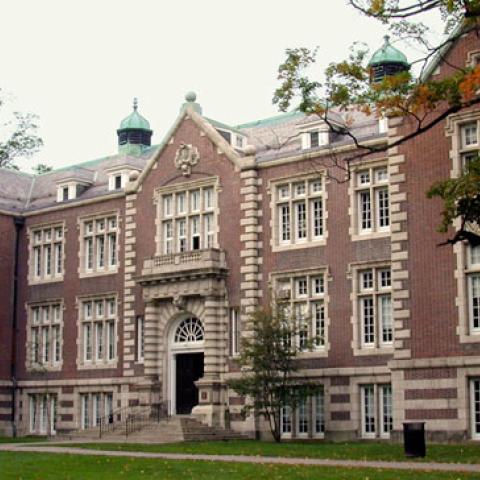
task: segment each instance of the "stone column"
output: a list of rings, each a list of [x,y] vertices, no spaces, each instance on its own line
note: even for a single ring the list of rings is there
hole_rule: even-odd
[[[199,392],[199,404],[192,410],[192,414],[208,425],[224,426],[225,396],[225,387],[223,377],[225,371],[226,331],[227,321],[228,317],[227,312],[227,304],[224,296],[207,296],[205,299],[205,307],[203,319],[205,336],[204,337],[204,376],[196,382]]]
[[[156,404],[160,402],[161,380],[159,377],[159,357],[158,359],[159,343],[160,339],[158,329],[159,324],[158,315],[158,304],[155,300],[151,300],[146,303],[145,311],[144,340],[144,375],[152,382],[152,386],[150,403]]]

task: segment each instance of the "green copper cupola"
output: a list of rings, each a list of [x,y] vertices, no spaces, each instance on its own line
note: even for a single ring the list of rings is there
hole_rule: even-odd
[[[407,58],[401,51],[391,45],[389,36],[385,36],[383,46],[375,52],[369,62],[368,66],[370,69],[370,81],[373,83],[379,82],[386,77],[395,75],[401,72],[408,71],[410,68]]]
[[[133,107],[133,112],[121,121],[119,128],[117,131],[118,139],[119,153],[123,154],[136,155],[140,154],[147,147],[151,146],[151,137],[153,132],[150,128],[149,122],[142,116],[138,112],[138,102],[137,98],[134,98]]]

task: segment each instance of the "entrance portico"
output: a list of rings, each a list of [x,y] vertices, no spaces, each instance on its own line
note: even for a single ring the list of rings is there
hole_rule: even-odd
[[[215,249],[209,249],[152,258],[145,261],[141,278],[137,279],[143,288],[143,297],[146,303],[145,316],[145,349],[144,360],[145,376],[151,380],[150,403],[168,402],[170,414],[190,413],[209,425],[223,425],[226,400],[223,375],[226,358],[226,334],[228,323],[228,305],[226,301],[225,277],[228,273],[223,252]]]

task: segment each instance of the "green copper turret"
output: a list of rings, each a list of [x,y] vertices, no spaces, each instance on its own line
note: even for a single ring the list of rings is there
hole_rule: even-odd
[[[151,145],[151,137],[153,132],[148,121],[138,113],[138,101],[135,97],[133,105],[133,112],[121,121],[119,129],[117,130],[119,151],[120,154],[133,155],[137,155],[141,154],[143,150]]]
[[[368,64],[371,73],[370,79],[372,83],[380,82],[384,78],[388,76],[392,76],[404,71],[408,71],[410,68],[407,58],[401,51],[391,45],[390,42],[389,36],[384,36],[384,45],[374,53]]]

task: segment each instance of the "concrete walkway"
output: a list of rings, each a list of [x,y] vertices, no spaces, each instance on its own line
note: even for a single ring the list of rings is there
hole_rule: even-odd
[[[257,464],[276,464],[358,468],[365,468],[388,469],[420,471],[425,470],[431,471],[480,473],[480,464],[456,464],[448,463],[404,462],[370,461],[299,458],[234,455],[213,455],[140,452],[89,450],[81,448],[52,446],[35,444],[0,444],[0,451],[22,452],[33,452],[95,456],[126,457],[171,460],[191,460],[248,463]]]

